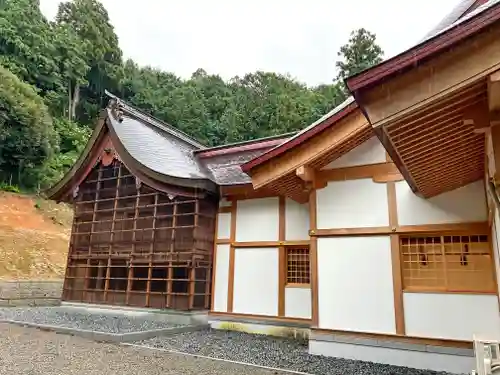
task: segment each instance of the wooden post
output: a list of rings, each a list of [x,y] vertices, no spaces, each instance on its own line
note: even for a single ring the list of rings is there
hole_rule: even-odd
[[[136,198],[134,208],[133,228],[132,237],[132,249],[130,257],[129,268],[127,281],[126,304],[129,304],[131,289],[133,281],[132,279],[133,273],[134,255],[136,248],[135,240],[136,240],[137,221],[139,212],[140,194],[140,185],[136,183]]]
[[[210,302],[209,309],[212,310],[214,306],[215,290],[215,282],[216,270],[217,254],[218,244],[217,246],[218,236],[218,231],[219,209],[219,201],[216,207],[214,225],[214,234],[213,238],[214,238],[213,248],[211,274],[211,280],[210,291],[211,289],[210,298]]]
[[[178,202],[174,203],[173,210],[172,228],[171,237],[169,263],[168,273],[167,290],[167,307],[172,309],[172,286],[173,272],[172,265],[173,255],[175,251],[175,236],[177,221],[177,216]]]
[[[94,231],[96,220],[96,215],[99,198],[99,192],[100,182],[102,174],[102,169],[103,168],[99,167],[98,176],[96,184],[96,189],[94,197],[94,201],[92,221],[89,241],[88,254],[86,265],[84,285],[83,298],[84,301],[88,301],[87,291],[88,287],[89,275],[90,261],[92,250],[92,238]]]
[[[194,253],[191,257],[191,265],[189,273],[189,295],[188,308],[191,309],[194,307],[195,280],[196,278]],[[199,222],[199,201],[200,200],[196,199],[195,204],[194,229],[193,227],[193,243],[196,248],[197,234]]]
[[[146,307],[150,307],[151,280],[152,276],[153,263],[152,262],[154,250],[155,229],[156,225],[157,208],[158,202],[158,192],[154,198],[155,200],[153,212],[153,219],[152,226],[151,241],[149,255],[149,260],[148,275],[146,295]]]
[[[310,193],[309,202],[310,230],[310,268],[311,290],[311,304],[312,318],[311,327],[315,328],[319,328],[319,284],[318,265],[317,242],[318,240],[316,236],[317,224],[317,197],[316,190],[312,189]]]
[[[105,284],[104,293],[104,298],[103,296],[104,301],[107,301],[107,297],[109,286],[110,277],[111,271],[111,260],[113,245],[114,235],[114,231],[116,220],[117,203],[118,203],[119,190],[121,175],[121,163],[118,169],[118,175],[115,190],[114,202],[113,207],[113,212],[111,228],[110,236],[110,240],[108,254],[108,260],[107,264]]]
[[[279,253],[279,264],[278,275],[279,279],[278,288],[278,316],[283,317],[285,316],[285,291],[287,264],[286,254],[286,250],[285,246],[281,245],[278,249]],[[279,196],[279,243],[286,241],[286,198],[283,196]]]
[[[233,310],[234,280],[235,254],[235,249],[234,245],[236,234],[236,227],[237,205],[237,200],[232,200],[231,215],[230,238],[229,261],[228,284],[227,308],[227,312],[232,312]]]
[[[395,312],[396,334],[401,335],[405,335],[404,308],[403,299],[402,271],[401,266],[400,239],[398,234],[390,234],[392,271],[393,281],[394,305]],[[389,225],[393,233],[399,230],[397,207],[397,199],[396,195],[395,182],[387,182],[387,192],[389,216]]]

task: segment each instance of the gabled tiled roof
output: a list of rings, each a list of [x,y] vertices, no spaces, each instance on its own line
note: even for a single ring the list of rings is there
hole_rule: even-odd
[[[251,183],[251,178],[241,169],[241,165],[259,156],[293,136],[295,133],[282,134],[284,135],[267,137],[249,141],[242,142],[200,150],[194,152],[200,163],[206,167],[211,173],[215,182],[219,185],[223,185],[246,184]]]
[[[121,122],[117,121],[113,116],[108,108],[108,125],[112,127],[121,142],[130,155],[141,164],[146,167],[155,172],[173,177],[187,179],[210,179],[210,175],[197,161],[192,152],[197,149],[191,144],[179,138],[175,135],[151,124],[150,122],[142,121],[131,116],[128,112],[124,111]]]
[[[244,164],[242,168],[245,172],[249,172],[253,168],[281,154],[298,145],[324,130],[327,127],[332,126],[349,113],[355,108],[357,108],[357,104],[354,98],[350,95],[344,102],[332,109],[332,110],[285,142],[275,147],[267,152]],[[500,0],[461,0],[457,6],[437,25],[428,33],[420,44],[441,34],[461,23],[481,13],[497,4]],[[473,6],[478,7],[472,10]]]

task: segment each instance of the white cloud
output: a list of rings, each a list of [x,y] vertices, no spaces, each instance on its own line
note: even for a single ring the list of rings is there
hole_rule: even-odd
[[[124,55],[133,59],[141,65],[151,65],[187,78],[198,68],[228,78],[257,70],[263,70],[287,73],[311,85],[331,82],[335,75],[335,63],[340,46],[346,42],[352,30],[362,27],[376,33],[378,42],[388,57],[400,52],[417,42],[455,6],[459,0],[418,0],[408,1],[386,0],[353,0],[349,1],[321,0],[175,0],[102,0],[115,27]],[[42,12],[51,19],[56,13],[59,0],[41,0]]]

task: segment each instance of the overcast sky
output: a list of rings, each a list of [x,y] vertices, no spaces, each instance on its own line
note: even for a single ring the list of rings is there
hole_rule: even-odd
[[[198,68],[203,68],[209,73],[218,74],[227,79],[233,76],[260,70],[288,73],[309,85],[331,82],[335,75],[335,63],[340,46],[346,42],[352,30],[362,27],[374,32],[387,57],[397,54],[418,41],[457,4],[459,0],[269,0],[101,0],[108,12],[126,59],[130,57],[141,65],[149,65],[187,77]],[[56,13],[59,0],[41,0],[41,9],[47,17],[53,18]]]

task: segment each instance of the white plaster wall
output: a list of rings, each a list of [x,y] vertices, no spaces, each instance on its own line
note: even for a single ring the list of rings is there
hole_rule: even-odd
[[[218,215],[217,228],[217,238],[220,239],[229,239],[230,237],[231,217],[231,213],[219,213]]]
[[[311,319],[311,289],[309,288],[285,287],[285,316],[292,318],[300,318]]]
[[[234,284],[233,299],[233,312],[236,313],[277,316],[278,312],[278,272],[279,256],[277,248],[237,248],[235,252]]]
[[[420,198],[412,192],[406,181],[396,182],[396,190],[398,214],[398,220],[400,225],[415,225],[436,224],[487,221],[487,208],[483,181],[479,181],[429,199]]]
[[[232,202],[227,200],[227,199],[224,198],[219,201],[219,207],[228,207],[232,206]]]
[[[367,227],[388,226],[389,222],[387,189],[386,184],[376,183],[371,179],[363,179],[329,182],[326,187],[317,191],[317,222],[318,228],[323,228],[327,229],[336,228],[346,228]]]
[[[406,332],[408,336],[465,340],[472,340],[474,334],[484,335],[483,337],[500,339],[500,316],[497,295],[485,295],[442,293],[404,293],[403,297]]]
[[[380,142],[377,137],[372,137],[346,154],[327,165],[322,169],[328,169],[348,167],[380,163],[386,162],[386,151]]]
[[[273,197],[269,198],[251,199],[238,201],[237,205],[236,226],[236,242],[265,241],[277,241],[279,237],[279,198]]]
[[[214,304],[212,307],[213,311],[223,312],[227,312],[228,281],[229,273],[229,255],[230,249],[229,245],[217,245],[216,250],[215,274],[214,287]]]
[[[308,204],[300,204],[290,199],[286,199],[285,218],[285,236],[286,240],[309,240],[309,209]]]
[[[364,237],[352,237],[318,238],[318,273],[319,327],[326,329],[392,334],[396,334],[390,241],[389,236],[368,236]]]

